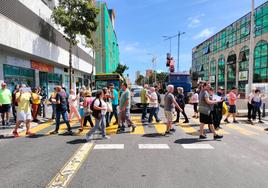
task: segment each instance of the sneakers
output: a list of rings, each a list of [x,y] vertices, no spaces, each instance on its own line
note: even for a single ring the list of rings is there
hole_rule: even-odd
[[[201,135],[200,134],[199,139],[206,139],[207,137],[203,135]]]
[[[225,118],[224,122],[229,123],[230,123],[227,118],[226,120]]]
[[[260,120],[259,123],[264,123],[264,122]]]
[[[64,134],[69,135],[73,135],[73,133],[70,129],[70,131],[68,131]]]
[[[94,138],[92,136],[88,135],[86,135],[86,140],[88,141],[90,141]]]
[[[221,135],[216,135],[215,134],[214,139],[222,139],[224,137]]]
[[[170,131],[166,131],[164,135],[168,135],[169,133],[169,135],[173,133]]]
[[[113,125],[117,125],[118,123],[119,122],[114,122]]]
[[[15,137],[19,137],[19,135],[17,131],[13,131],[14,138]]]
[[[189,123],[189,120],[187,120],[182,123]]]
[[[234,120],[233,123],[240,123],[238,121]]]
[[[53,135],[58,134],[58,131],[55,130],[55,131],[50,132],[50,135]]]
[[[268,131],[268,128],[263,129],[266,131]]]
[[[169,130],[172,132],[176,132],[176,129],[172,128]]]

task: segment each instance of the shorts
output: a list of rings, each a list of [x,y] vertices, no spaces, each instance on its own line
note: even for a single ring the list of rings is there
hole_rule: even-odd
[[[0,113],[5,113],[10,112],[11,104],[3,104],[0,108]]]
[[[22,121],[31,120],[32,118],[31,112],[27,112],[21,111],[23,112],[17,112],[17,119],[18,121]]]
[[[84,113],[85,115],[84,110],[83,108],[79,108],[79,113],[81,117],[84,117]]]
[[[168,120],[166,121],[172,122],[173,118],[173,114],[172,111],[164,111],[166,119]]]
[[[200,118],[199,116],[200,122],[200,123],[209,124],[213,124],[212,114],[210,112],[210,115],[207,115],[200,113]]]
[[[229,109],[229,113],[233,113],[232,114],[236,113],[236,105],[230,105]]]

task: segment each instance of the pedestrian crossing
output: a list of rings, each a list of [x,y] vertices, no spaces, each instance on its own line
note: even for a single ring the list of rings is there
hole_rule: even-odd
[[[242,124],[233,124],[222,124],[223,129],[216,130],[217,134],[224,135],[230,135],[239,134],[245,136],[258,136],[262,134],[266,134],[264,127],[256,125]],[[166,130],[166,126],[165,122],[158,123],[154,122],[151,124],[143,123],[140,116],[132,116],[131,119],[136,126],[137,126],[134,132],[132,132],[130,127],[128,131],[124,132],[125,134],[136,135],[142,135],[152,133],[164,134]],[[194,136],[199,136],[199,120],[192,118],[189,123],[178,123],[174,124],[174,125],[179,133],[183,133],[187,135]],[[50,136],[50,132],[54,130],[55,126],[55,121],[48,121],[35,127],[31,128],[31,132],[37,134],[43,134],[43,136]],[[90,129],[90,127],[86,127],[81,131],[79,130],[80,124],[76,119],[70,122],[72,128],[74,132],[74,136],[85,136]],[[106,128],[106,135],[114,135],[118,134],[118,125],[111,125],[115,120],[113,119],[110,126]],[[67,130],[67,126],[65,124],[61,124],[59,131],[59,134],[63,134]],[[20,133],[21,138],[26,136],[26,130]],[[207,125],[205,125],[205,129],[209,129]],[[93,122],[94,124],[94,119]]]

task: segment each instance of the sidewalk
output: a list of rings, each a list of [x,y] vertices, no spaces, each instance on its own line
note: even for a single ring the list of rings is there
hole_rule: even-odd
[[[13,118],[12,111],[10,114],[11,117],[10,124],[9,126],[2,127],[4,126],[0,125],[0,138],[13,136],[13,133],[12,133],[15,127],[15,122]],[[40,116],[38,116],[39,123],[33,122],[30,123],[31,127],[30,125],[31,128],[37,127],[37,126],[50,120],[52,115],[52,110],[51,106],[46,106],[46,118],[44,118]],[[26,128],[24,124],[23,127],[18,129],[18,133],[20,133],[26,130]]]

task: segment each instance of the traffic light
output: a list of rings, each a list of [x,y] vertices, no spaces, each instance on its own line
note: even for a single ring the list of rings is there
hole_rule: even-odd
[[[167,59],[166,66],[169,67],[170,65],[171,54],[169,53],[167,53]]]

